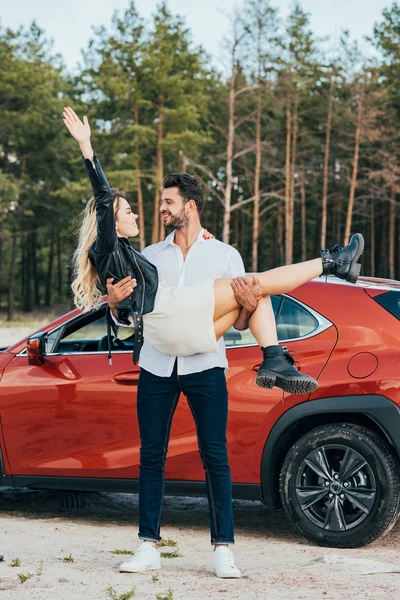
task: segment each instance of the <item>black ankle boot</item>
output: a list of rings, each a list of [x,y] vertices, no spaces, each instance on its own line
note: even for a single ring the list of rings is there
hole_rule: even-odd
[[[264,359],[259,368],[256,379],[256,383],[258,386],[270,389],[275,386],[278,387],[291,394],[299,394],[310,393],[316,390],[318,386],[317,381],[310,376],[300,373],[294,366],[294,360],[286,348],[278,345],[262,348]]]
[[[332,274],[339,278],[344,279],[352,283],[356,283],[361,270],[361,264],[357,262],[361,255],[364,249],[364,239],[361,233],[357,233],[351,237],[349,244],[345,247],[333,246],[325,250],[321,250],[320,254],[323,262],[323,271],[322,275]]]

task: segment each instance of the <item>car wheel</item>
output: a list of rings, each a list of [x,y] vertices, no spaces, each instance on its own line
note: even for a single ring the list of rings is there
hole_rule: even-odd
[[[321,426],[302,436],[292,447],[285,458],[280,475],[280,494],[284,510],[291,522],[310,540],[321,545],[342,548],[359,547],[378,539],[391,529],[399,517],[400,503],[400,479],[398,463],[385,442],[377,433],[357,425],[341,423]]]

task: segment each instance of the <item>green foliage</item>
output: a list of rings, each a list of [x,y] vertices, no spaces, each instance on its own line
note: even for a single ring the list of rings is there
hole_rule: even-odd
[[[158,544],[159,547],[172,547],[170,546],[176,547],[178,543],[170,538],[162,538],[160,542]]]
[[[67,563],[74,563],[75,561],[71,554],[69,554],[68,556],[58,559],[62,562]]]
[[[165,595],[159,594],[156,595],[156,600],[174,600],[173,589],[171,588],[170,587]]]
[[[21,566],[21,562],[19,558],[18,557],[14,559],[13,558],[9,566],[12,567],[17,567]]]
[[[134,596],[136,589],[136,585],[131,591],[118,595],[118,593],[112,588],[111,584],[106,590],[107,594],[109,595],[112,600],[129,600],[134,597]]]
[[[357,110],[362,97],[363,115],[353,226],[363,232],[367,239],[365,274],[394,275],[388,261],[390,219],[395,219],[395,243],[394,276],[400,278],[398,196],[400,192],[397,141],[400,116],[400,7],[396,1],[384,10],[370,37],[370,44],[380,52],[374,60],[367,60],[346,31],[335,53],[325,51],[321,40],[312,32],[309,16],[296,1],[285,23],[279,20],[279,11],[270,0],[250,0],[244,3],[236,24],[240,39],[234,49],[232,40],[223,66],[216,72],[203,49],[194,46],[189,28],[182,17],[173,14],[164,1],[158,6],[149,25],[144,21],[132,1],[110,23],[96,29],[84,53],[83,66],[75,76],[68,73],[44,32],[36,23],[16,30],[0,27],[0,308],[16,304],[26,311],[47,303],[63,302],[70,297],[71,258],[75,245],[76,219],[91,194],[77,145],[65,129],[61,116],[64,105],[72,105],[79,115],[87,114],[91,122],[93,143],[112,185],[125,190],[136,213],[139,183],[143,194],[146,243],[151,241],[155,193],[161,157],[163,174],[187,169],[202,179],[205,191],[204,225],[219,238],[222,230],[229,110],[230,67],[225,63],[235,57],[235,115],[232,205],[239,207],[231,215],[231,242],[240,250],[247,268],[251,268],[255,158],[256,115],[261,97],[261,140],[259,269],[280,265],[282,256],[278,234],[279,216],[284,220],[287,108],[297,115],[297,142],[293,164],[295,207],[294,257],[300,255],[302,226],[300,220],[301,176],[304,172],[306,248],[307,259],[317,254],[319,248],[323,170],[329,96],[334,93],[328,180],[328,241],[342,242],[353,166]],[[368,256],[371,231],[375,237],[375,257]],[[389,200],[394,194],[396,206],[393,214]]]
[[[24,573],[19,573],[18,576],[20,583],[24,583],[31,578],[34,577],[34,574],[27,572],[29,573],[23,574]]]

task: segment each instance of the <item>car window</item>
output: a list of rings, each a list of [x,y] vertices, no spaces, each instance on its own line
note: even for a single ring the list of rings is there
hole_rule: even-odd
[[[311,334],[319,328],[319,322],[309,310],[297,302],[285,296],[272,296],[271,299],[277,326],[278,340],[282,341],[298,339]],[[232,327],[227,332],[224,337],[225,347],[230,347],[246,345],[256,345],[257,343],[249,329],[242,331],[238,331]]]
[[[107,327],[105,309],[105,305],[95,311],[84,314],[68,323],[65,328],[61,328],[50,333],[47,339],[47,345],[46,352],[51,353],[104,352],[108,350],[107,339]],[[113,352],[133,350],[133,342],[134,328],[128,327],[120,327],[118,333],[118,338],[115,340],[112,332],[112,338],[113,340],[112,347]]]

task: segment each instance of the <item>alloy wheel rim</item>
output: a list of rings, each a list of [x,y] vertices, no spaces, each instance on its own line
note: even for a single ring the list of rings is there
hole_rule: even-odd
[[[311,451],[302,462],[297,472],[295,487],[296,498],[301,510],[308,520],[325,531],[342,532],[358,526],[369,516],[375,504],[377,497],[377,490],[375,477],[372,469],[368,462],[359,452],[348,446],[340,444],[326,444]]]

